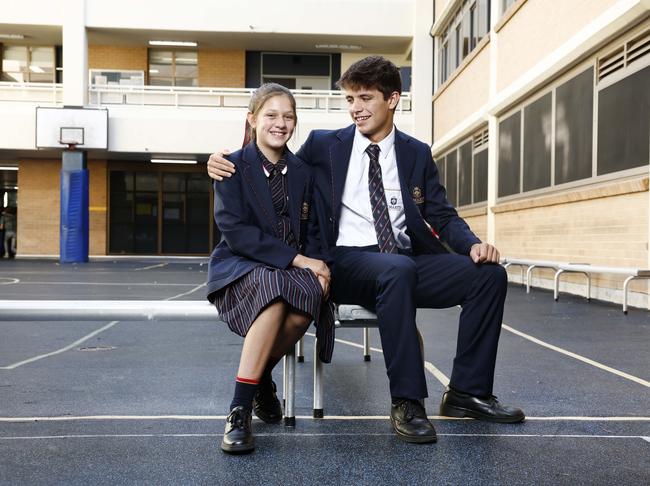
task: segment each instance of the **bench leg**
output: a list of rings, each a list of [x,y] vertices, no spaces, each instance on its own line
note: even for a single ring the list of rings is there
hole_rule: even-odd
[[[284,358],[285,362],[285,373],[284,380],[285,384],[284,395],[285,399],[284,424],[286,426],[295,427],[295,412],[294,408],[295,388],[295,361],[296,353],[295,348],[298,346],[294,346],[294,348],[287,353]]]
[[[532,273],[536,265],[532,265],[527,268],[526,275],[526,290],[527,294],[529,294],[532,283]]]
[[[318,341],[316,338],[314,346],[314,355],[313,359],[314,365],[313,390],[313,418],[324,418],[323,399],[323,374],[322,363],[319,358],[318,353]]]
[[[297,360],[298,364],[304,362],[304,337],[301,337],[301,338],[298,343]]]
[[[560,275],[565,271],[561,269],[555,273],[554,280],[554,300],[558,302],[559,296],[559,287]]]
[[[591,289],[591,276],[589,273],[585,273],[588,279],[587,292],[587,300],[590,301]]]
[[[366,326],[363,329],[364,352],[364,361],[368,362],[371,361],[370,351],[369,334],[369,330]]]

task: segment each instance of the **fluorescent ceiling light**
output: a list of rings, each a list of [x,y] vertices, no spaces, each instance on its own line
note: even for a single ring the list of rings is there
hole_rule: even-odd
[[[0,170],[14,171],[18,171],[18,167],[16,166],[0,166]]]
[[[158,40],[150,40],[148,45],[159,46],[167,46],[190,47],[195,47],[198,45],[197,42],[191,41],[180,41]]]
[[[181,164],[197,164],[197,160],[179,159],[172,159],[156,158],[152,158],[151,161],[153,163],[160,163]]]
[[[159,70],[157,69],[149,69],[149,73],[152,74],[159,74]]]
[[[21,34],[0,34],[0,39],[20,40],[24,39],[25,37],[25,35]]]
[[[317,44],[314,48],[321,49],[339,49],[358,50],[362,49],[362,46],[358,45],[336,44]]]

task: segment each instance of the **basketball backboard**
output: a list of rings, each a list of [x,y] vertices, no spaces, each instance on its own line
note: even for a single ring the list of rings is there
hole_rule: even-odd
[[[71,145],[77,146],[81,149],[93,149],[108,150],[108,110],[104,108],[74,108],[36,107],[36,148],[67,148]]]

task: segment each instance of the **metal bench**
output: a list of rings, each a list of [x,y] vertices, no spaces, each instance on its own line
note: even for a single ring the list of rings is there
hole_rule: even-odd
[[[526,267],[525,278],[526,292],[530,294],[530,289],[532,285],[532,276],[534,268],[548,268],[557,271],[559,267],[563,263],[554,261],[511,258],[505,258],[500,261],[506,270],[510,266],[517,266],[521,267],[522,275],[522,285],[524,281],[524,267]]]
[[[216,309],[206,300],[193,301],[73,301],[41,300],[37,301],[17,300],[0,300],[0,321],[31,321],[38,320],[57,321],[80,320],[90,321],[103,320],[125,320],[138,321],[147,320],[170,321],[193,319],[194,320],[215,320],[219,317]],[[284,358],[284,381],[285,387],[283,391],[285,404],[284,421],[285,426],[295,426],[295,347]]]
[[[554,298],[556,302],[559,298],[559,287],[561,275],[565,273],[581,273],[585,275],[588,281],[587,286],[587,299],[590,300],[591,286],[591,273],[597,273],[627,275],[623,287],[624,292],[623,301],[623,312],[627,315],[628,301],[628,292],[630,281],[637,279],[650,279],[650,269],[643,269],[619,267],[597,266],[598,265],[566,263],[559,265],[554,278]]]

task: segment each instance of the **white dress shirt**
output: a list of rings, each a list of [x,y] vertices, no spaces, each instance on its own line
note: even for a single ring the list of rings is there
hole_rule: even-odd
[[[369,157],[365,151],[369,145],[373,143],[356,129],[348,170],[343,191],[337,246],[354,246],[358,247],[374,245],[378,244],[371,207],[368,181]],[[411,249],[410,240],[406,234],[406,227],[404,207],[400,186],[394,145],[395,135],[395,126],[389,135],[376,144],[380,146],[379,163],[381,168],[383,184],[393,232],[399,249]]]

